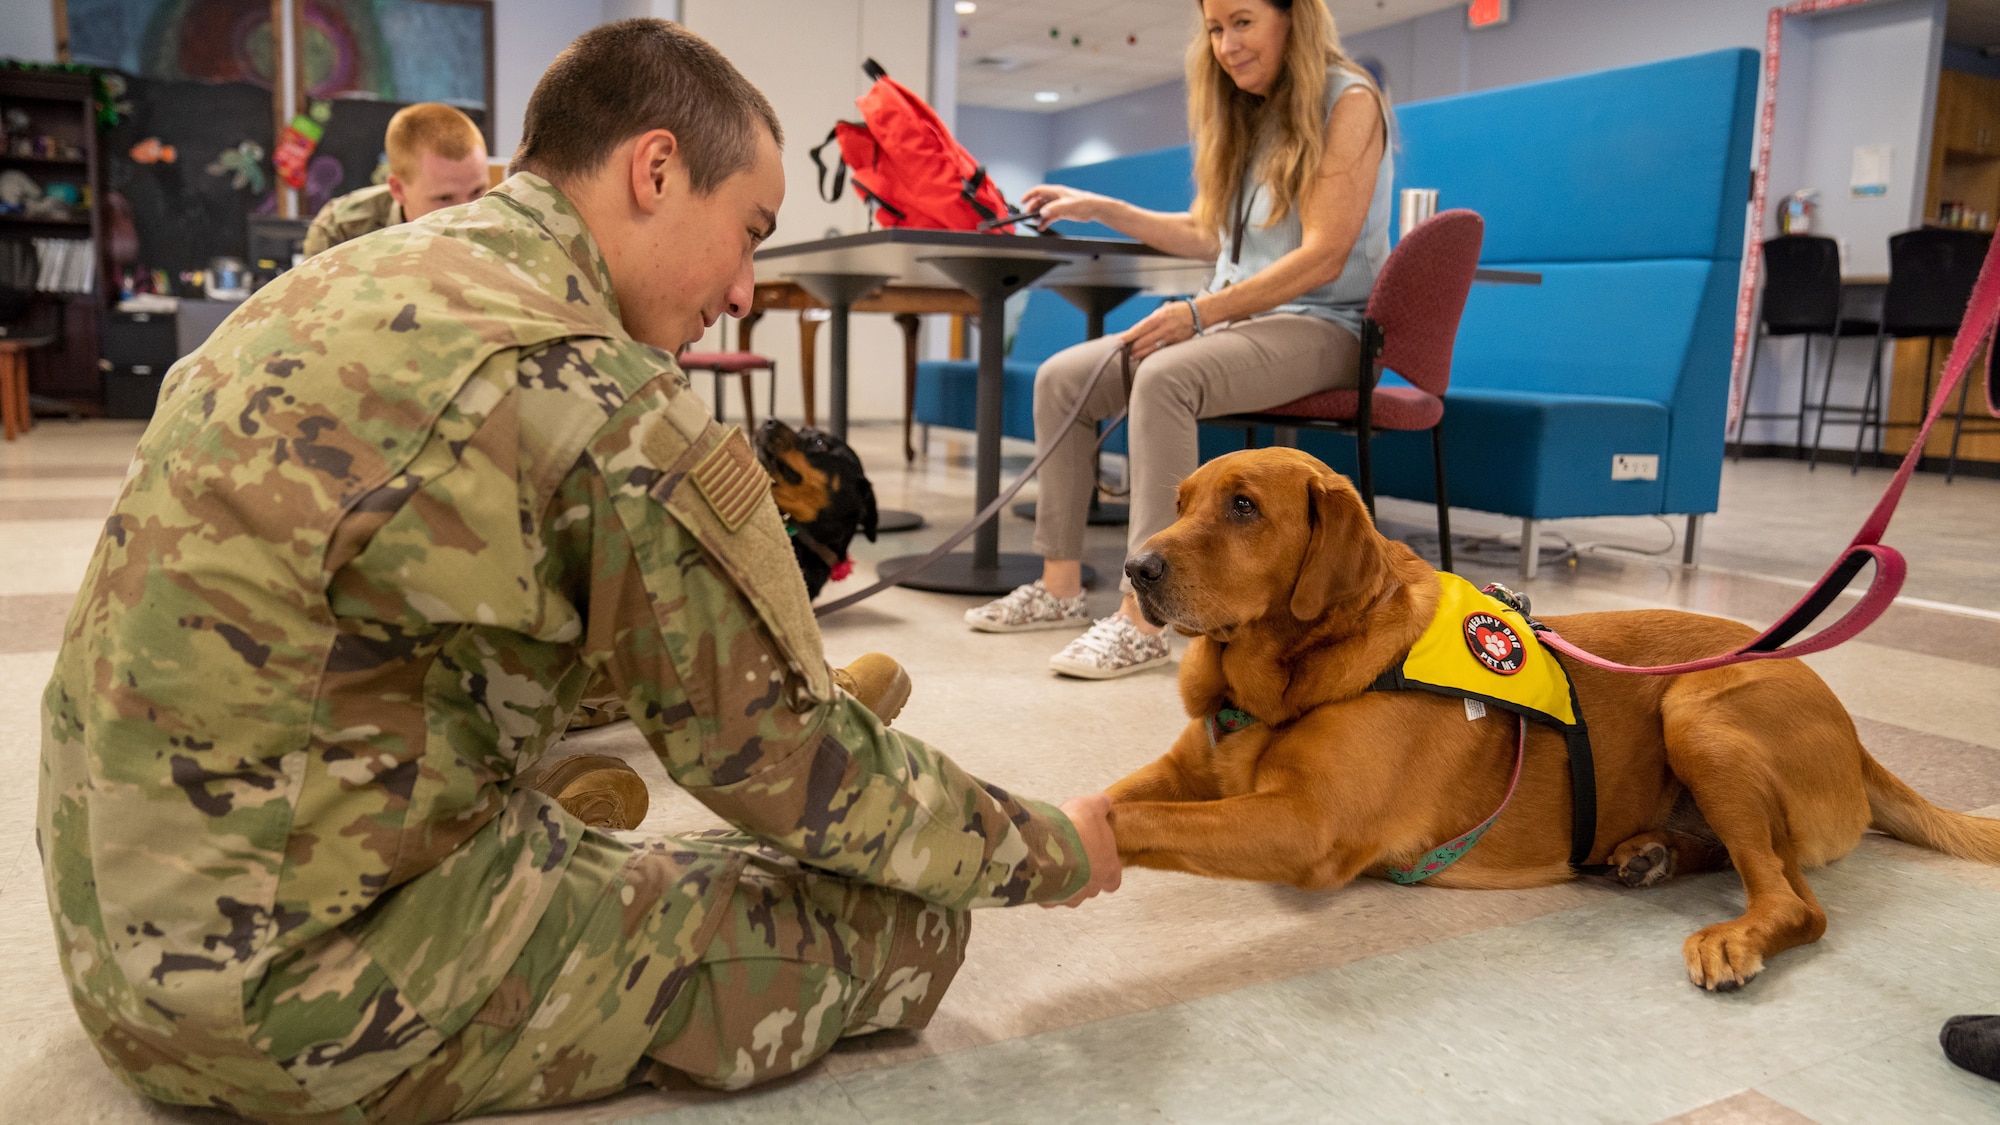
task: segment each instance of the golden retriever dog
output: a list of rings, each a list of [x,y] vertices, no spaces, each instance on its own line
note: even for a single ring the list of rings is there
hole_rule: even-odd
[[[1500,806],[1516,763],[1517,720],[1503,711],[1474,722],[1462,700],[1416,691],[1368,691],[1426,629],[1440,601],[1440,576],[1405,545],[1381,537],[1350,482],[1307,454],[1280,448],[1238,452],[1208,463],[1179,486],[1178,518],[1127,563],[1144,615],[1190,636],[1178,683],[1190,723],[1166,755],[1110,787],[1119,852],[1127,864],[1323,889],[1405,864],[1474,827]],[[1734,865],[1748,894],[1745,913],[1694,932],[1682,948],[1690,980],[1711,991],[1741,987],[1776,953],[1820,938],[1826,918],[1803,873],[1848,853],[1868,828],[1959,857],[2000,864],[2000,822],[1947,811],[1927,802],[1868,755],[1845,708],[1813,670],[1795,660],[1764,660],[1671,677],[1620,674],[1566,664],[1596,753],[1597,827],[1589,858],[1631,886]],[[1481,841],[1431,881],[1450,888],[1521,888],[1571,880],[1571,779],[1562,733],[1531,722],[1516,795]],[[1545,624],[1590,651],[1628,665],[1666,665],[1729,650],[1755,635],[1739,622],[1668,609],[1549,617]],[[1249,713],[1256,723],[1212,739],[1206,720],[1227,706]]]

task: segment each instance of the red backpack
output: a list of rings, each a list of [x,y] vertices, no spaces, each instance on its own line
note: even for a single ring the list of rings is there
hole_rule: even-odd
[[[874,218],[881,226],[968,231],[1010,211],[1002,193],[924,100],[891,77],[871,58],[862,67],[875,83],[857,101],[865,123],[837,122],[821,145],[810,151],[818,171],[821,197],[830,203],[839,198],[850,173],[857,192],[874,208]],[[820,152],[837,142],[839,157],[834,165],[831,192],[827,185],[828,168]]]

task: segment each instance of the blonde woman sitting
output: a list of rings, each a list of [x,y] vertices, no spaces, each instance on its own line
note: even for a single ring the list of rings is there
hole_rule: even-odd
[[[1024,205],[1050,219],[1097,221],[1171,254],[1217,260],[1208,290],[1190,299],[1169,301],[1128,331],[1071,347],[1050,358],[1036,374],[1037,447],[1054,450],[1042,469],[1033,548],[1044,557],[1043,577],[965,615],[972,628],[990,633],[1089,626],[1049,662],[1056,673],[1087,678],[1112,678],[1167,663],[1169,639],[1141,617],[1127,580],[1118,612],[1091,623],[1081,583],[1081,557],[1089,500],[1096,485],[1093,452],[1098,423],[1129,405],[1120,378],[1101,378],[1074,427],[1057,429],[1108,352],[1129,342],[1136,364],[1129,402],[1131,493],[1127,556],[1174,520],[1176,486],[1198,465],[1197,424],[1200,418],[1269,408],[1311,393],[1355,386],[1361,318],[1376,275],[1387,256],[1391,167],[1387,102],[1370,77],[1343,53],[1324,0],[1202,0],[1203,31],[1188,51],[1189,121],[1193,139],[1195,198],[1190,213],[1161,213],[1065,186],[1041,185],[1024,194]]]

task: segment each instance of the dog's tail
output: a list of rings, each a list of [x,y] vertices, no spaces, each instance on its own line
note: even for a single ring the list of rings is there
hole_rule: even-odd
[[[1898,839],[1960,858],[2000,865],[2000,820],[1967,815],[1933,805],[1864,751],[1862,755],[1863,777],[1872,817],[1872,827]]]

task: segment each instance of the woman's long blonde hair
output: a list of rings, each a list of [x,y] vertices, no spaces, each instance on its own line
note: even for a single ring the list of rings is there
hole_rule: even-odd
[[[1269,223],[1280,221],[1297,207],[1325,152],[1327,70],[1334,66],[1360,76],[1385,111],[1387,106],[1372,79],[1342,51],[1332,17],[1322,0],[1265,0],[1278,10],[1289,11],[1291,22],[1279,75],[1267,97],[1241,91],[1216,59],[1205,30],[1198,34],[1187,52],[1188,114],[1194,150],[1195,196],[1191,211],[1202,229],[1223,231],[1239,190],[1245,165],[1267,129],[1270,134],[1256,177],[1270,192]]]

